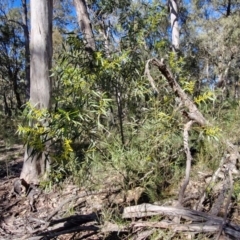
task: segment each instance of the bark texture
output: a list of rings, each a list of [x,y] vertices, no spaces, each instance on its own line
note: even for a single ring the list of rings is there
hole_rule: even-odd
[[[50,109],[51,87],[51,80],[49,71],[51,67],[52,51],[52,18],[53,0],[30,0],[31,16],[31,34],[30,51],[31,55],[30,74],[31,79],[30,94],[30,103],[35,107],[41,109]],[[24,163],[20,178],[25,180],[27,183],[31,183],[38,184],[40,176],[44,175],[46,169],[49,164],[48,154],[44,152],[38,152],[34,149],[32,147],[26,146],[24,159]]]
[[[169,0],[170,18],[171,22],[172,36],[172,47],[175,52],[179,51],[179,33],[178,16],[178,7],[177,0]]]
[[[30,0],[31,16],[31,34],[30,51],[31,55],[30,74],[31,79],[30,96],[30,102],[35,106],[41,108],[50,108],[51,86],[51,80],[49,76],[49,71],[51,67],[52,51],[52,12],[53,0],[44,0],[40,1],[34,0]]]
[[[85,0],[74,0],[74,4],[76,9],[78,20],[80,27],[86,41],[86,47],[91,51],[95,51],[96,47],[91,23],[87,9],[86,3]]]

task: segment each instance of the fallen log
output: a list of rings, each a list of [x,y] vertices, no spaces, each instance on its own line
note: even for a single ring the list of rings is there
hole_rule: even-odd
[[[220,230],[225,233],[237,239],[240,239],[240,226],[228,222],[223,218],[215,216],[210,215],[210,214],[194,210],[186,209],[178,207],[165,206],[161,206],[149,204],[141,204],[143,205],[132,206],[124,208],[122,217],[125,219],[132,218],[141,218],[159,215],[166,216],[174,217],[178,217],[185,220],[191,221],[191,223],[177,224],[176,223],[163,221],[159,222],[138,222],[134,223],[133,222],[134,226],[143,227],[143,226],[147,227],[164,228],[171,229],[175,231],[201,232],[216,233]]]
[[[219,230],[219,226],[217,225],[211,225],[199,223],[200,224],[179,224],[173,223],[169,221],[163,220],[164,221],[156,222],[136,222],[132,223],[132,227],[144,227],[157,228],[170,229],[176,232],[189,232],[208,233],[217,233]]]
[[[185,209],[181,207],[161,206],[150,204],[140,204],[142,205],[131,206],[124,208],[123,214],[122,217],[126,219],[127,218],[139,218],[157,215],[171,216],[175,217],[177,216],[182,218],[186,220],[197,221],[201,222],[206,221],[210,221],[210,220],[218,223],[219,224],[223,222],[223,219],[219,217],[209,215],[206,213],[188,209]]]

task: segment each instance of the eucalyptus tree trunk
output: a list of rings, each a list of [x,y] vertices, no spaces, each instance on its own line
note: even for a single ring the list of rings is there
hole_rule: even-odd
[[[52,54],[52,24],[53,2],[52,0],[30,0],[31,22],[31,31],[30,52],[31,56],[30,73],[31,82],[30,91],[30,102],[32,106],[41,109],[50,109],[51,87],[50,71],[51,66]],[[30,146],[26,146],[23,167],[20,178],[25,180],[25,182],[35,184],[39,183],[39,178],[44,175],[49,165],[49,161],[47,152],[40,152],[36,149],[34,149]]]
[[[78,20],[80,27],[86,41],[86,49],[91,51],[95,51],[96,47],[91,23],[87,9],[86,3],[85,0],[74,0],[74,4],[76,9]]]
[[[29,42],[30,44],[29,37],[29,32],[27,20],[28,20],[28,16],[27,2],[26,0],[22,0],[22,20],[23,24],[22,25],[24,33],[25,43],[25,65],[26,89],[26,100],[29,100],[30,96],[30,47]]]
[[[180,46],[179,39],[179,33],[178,16],[178,5],[177,1],[179,0],[169,0],[168,5],[169,3],[170,15],[171,24],[172,36],[172,48],[174,52],[178,52],[179,50],[179,44]]]

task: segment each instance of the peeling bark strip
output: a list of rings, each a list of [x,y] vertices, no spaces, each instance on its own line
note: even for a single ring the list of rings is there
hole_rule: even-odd
[[[160,71],[164,76],[173,90],[176,96],[178,96],[183,104],[188,110],[187,115],[190,120],[196,121],[199,125],[204,126],[208,125],[208,123],[207,121],[198,109],[196,105],[194,103],[187,95],[182,89],[178,83],[177,82],[170,70],[167,67],[165,63],[163,63],[163,58],[160,62],[158,59],[154,58],[149,60],[147,60],[151,63],[156,66],[157,66]],[[152,79],[148,80],[151,81],[151,80]]]

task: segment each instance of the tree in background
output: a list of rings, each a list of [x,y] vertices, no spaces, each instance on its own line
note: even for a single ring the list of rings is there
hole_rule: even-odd
[[[76,9],[77,16],[79,24],[82,34],[83,34],[86,41],[86,48],[90,50],[91,51],[95,51],[96,49],[95,41],[93,33],[93,31],[87,8],[87,6],[85,0],[74,0],[74,4]]]
[[[21,34],[22,30],[21,19],[21,13],[19,9],[8,9],[8,4],[3,1],[0,5],[0,52],[1,50],[0,58],[1,68],[0,66],[1,82],[1,91],[3,103],[3,108],[5,109],[5,113],[9,116],[15,113],[17,109],[21,110],[24,99],[23,95],[25,90],[24,74],[21,70],[24,68],[25,62],[22,58],[22,54],[24,43]]]
[[[23,29],[24,35],[25,53],[25,69],[26,87],[26,100],[29,100],[30,96],[30,41],[29,36],[28,19],[28,11],[27,2],[26,0],[22,0],[22,25],[21,25]]]

